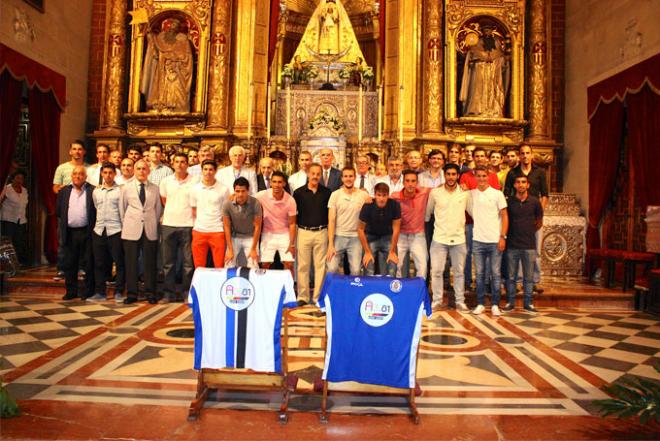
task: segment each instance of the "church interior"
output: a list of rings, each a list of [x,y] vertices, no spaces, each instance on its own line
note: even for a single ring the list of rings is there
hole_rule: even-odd
[[[0,250],[0,378],[4,393],[17,403],[21,414],[0,421],[2,439],[494,439],[505,440],[660,439],[660,186],[653,178],[660,158],[660,2],[656,0],[4,0],[0,3],[0,177],[5,187],[20,168],[29,197],[22,236],[17,240],[3,228]],[[319,423],[321,396],[317,382],[323,372],[326,347],[326,317],[313,305],[285,310],[284,365],[298,380],[289,397],[288,423],[277,422],[282,390],[229,389],[212,392],[198,420],[187,421],[188,409],[199,388],[193,363],[195,331],[191,309],[184,303],[163,304],[63,301],[64,281],[53,279],[58,250],[56,204],[52,178],[58,165],[69,160],[69,145],[79,138],[87,145],[86,163],[96,163],[95,145],[122,152],[159,143],[165,155],[210,148],[219,164],[229,165],[229,148],[241,145],[251,168],[267,157],[287,176],[297,171],[300,152],[309,151],[316,162],[322,150],[330,149],[340,170],[366,155],[374,174],[392,158],[439,150],[449,159],[451,147],[480,147],[503,155],[524,145],[532,148],[534,165],[544,169],[549,193],[538,250],[544,290],[535,294],[536,316],[520,310],[500,316],[463,314],[445,307],[423,321],[418,352],[416,400],[421,422],[411,423],[406,397],[367,390],[357,394],[330,394],[328,424]],[[655,411],[630,413],[626,418],[606,417],[598,403],[612,397],[611,383],[640,380],[648,388]],[[466,292],[467,304],[474,305],[475,292]]]

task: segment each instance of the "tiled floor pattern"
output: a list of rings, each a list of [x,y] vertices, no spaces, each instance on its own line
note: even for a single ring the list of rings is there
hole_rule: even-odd
[[[462,315],[454,311],[435,312],[432,319],[424,322],[418,368],[418,381],[424,393],[417,400],[422,414],[542,415],[594,415],[593,400],[605,397],[599,387],[627,373],[659,379],[651,366],[660,359],[660,322],[651,316],[623,311],[562,311],[549,309],[536,316],[516,312],[503,317]],[[196,379],[192,367],[193,322],[188,307],[182,304],[125,306],[112,303],[59,302],[16,298],[0,300],[0,369],[13,394],[20,399],[76,402],[187,406],[194,395]],[[317,410],[320,400],[311,385],[321,374],[324,350],[324,317],[316,308],[306,307],[289,311],[286,361],[289,371],[299,376],[298,391],[291,400],[291,410]],[[377,413],[406,413],[405,401],[399,397],[372,395],[332,395],[332,412]],[[279,393],[219,392],[220,401],[209,401],[209,407],[244,409],[273,409],[279,405]]]

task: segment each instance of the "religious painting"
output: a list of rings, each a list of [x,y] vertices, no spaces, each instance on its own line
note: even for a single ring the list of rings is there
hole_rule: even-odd
[[[23,0],[23,1],[39,11],[43,13],[45,12],[45,0]]]
[[[467,21],[458,32],[456,46],[457,51],[456,76],[458,82],[457,107],[460,116],[465,117],[494,118],[506,118],[510,116],[509,103],[511,72],[510,38],[506,27],[493,17],[485,16],[477,16]]]
[[[142,75],[140,80],[141,108],[149,112],[166,113],[186,113],[190,112],[195,80],[196,76],[197,52],[199,45],[199,31],[193,20],[184,13],[177,11],[167,11],[158,15],[150,22],[150,26],[146,36],[146,46],[143,60]]]

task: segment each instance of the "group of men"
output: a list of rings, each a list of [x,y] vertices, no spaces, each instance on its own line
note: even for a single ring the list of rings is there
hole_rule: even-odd
[[[482,147],[451,145],[447,155],[435,149],[427,154],[427,169],[420,152],[411,150],[404,158],[387,158],[387,176],[374,176],[369,157],[358,155],[352,165],[337,170],[332,149],[321,149],[316,163],[310,151],[299,152],[299,171],[288,177],[276,168],[271,158],[262,158],[257,173],[245,165],[246,153],[240,145],[229,149],[230,165],[218,168],[210,148],[202,148],[193,155],[175,152],[170,160],[171,168],[162,163],[162,146],[150,145],[147,155],[129,149],[125,158],[103,145],[97,145],[97,164],[88,167],[83,162],[84,144],[76,140],[69,151],[71,160],[59,166],[54,179],[62,261],[66,284],[65,300],[79,297],[103,301],[115,265],[115,299],[128,304],[138,301],[138,278],[141,272],[148,303],[179,301],[190,283],[195,266],[241,266],[269,268],[276,260],[295,275],[299,305],[317,302],[325,271],[402,277],[415,276],[426,278],[430,261],[434,307],[442,307],[446,261],[452,263],[456,310],[466,313],[465,285],[471,283],[471,256],[475,266],[477,305],[472,312],[479,315],[485,311],[485,295],[489,285],[492,315],[500,315],[502,256],[506,250],[506,312],[514,309],[519,265],[523,269],[524,309],[533,313],[534,270],[538,271],[538,235],[548,194],[544,170],[533,164],[531,147],[520,146],[520,161],[515,151],[486,153]],[[78,293],[78,269],[85,270],[86,292]],[[164,278],[162,293],[158,292],[156,281],[160,269]],[[502,158],[508,158],[509,170],[502,173]],[[176,291],[177,272],[183,288]]]

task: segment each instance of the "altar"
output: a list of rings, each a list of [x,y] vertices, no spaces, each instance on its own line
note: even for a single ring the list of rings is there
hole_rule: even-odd
[[[314,128],[315,120],[324,115],[334,127],[336,131],[344,136],[347,142],[354,144],[358,144],[362,141],[378,139],[378,93],[373,91],[347,90],[335,90],[335,91],[289,88],[278,91],[276,108],[275,135],[283,137],[292,143],[296,143],[305,137],[310,129]]]

